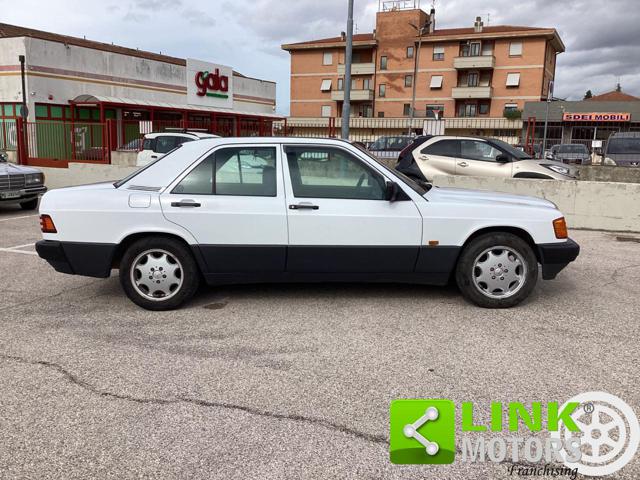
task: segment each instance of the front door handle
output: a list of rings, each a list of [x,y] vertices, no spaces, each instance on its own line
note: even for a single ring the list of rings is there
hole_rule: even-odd
[[[202,205],[201,204],[192,200],[183,200],[179,201],[170,203],[172,207],[199,207]]]
[[[291,204],[289,205],[289,209],[294,210],[303,209],[318,210],[319,206],[311,204],[312,203],[303,202],[305,203]]]
[[[428,161],[428,157],[425,155],[419,155],[419,159],[424,161]]]
[[[459,162],[457,165],[461,167],[466,167],[469,165],[465,162]]]

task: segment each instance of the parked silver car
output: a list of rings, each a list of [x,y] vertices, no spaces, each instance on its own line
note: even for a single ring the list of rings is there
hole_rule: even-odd
[[[640,132],[621,132],[613,134],[609,137],[604,154],[604,165],[635,167],[640,167]]]
[[[565,144],[554,145],[551,149],[547,158],[551,160],[567,164],[573,164],[584,165],[591,164],[591,155],[586,145],[577,143]]]
[[[8,157],[6,152],[0,151],[0,204],[19,204],[24,210],[33,210],[37,209],[39,197],[48,190],[44,185],[45,178],[43,173],[36,168],[16,165],[8,162]]]

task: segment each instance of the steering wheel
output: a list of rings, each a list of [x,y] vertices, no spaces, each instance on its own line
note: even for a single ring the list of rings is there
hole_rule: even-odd
[[[356,187],[361,187],[363,183],[366,178],[366,173],[362,173],[358,180]]]

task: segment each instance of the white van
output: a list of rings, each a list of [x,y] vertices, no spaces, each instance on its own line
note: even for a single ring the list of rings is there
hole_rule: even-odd
[[[144,166],[162,157],[170,151],[183,143],[206,138],[218,138],[219,136],[207,133],[188,131],[182,131],[180,132],[172,132],[154,133],[146,134],[143,140],[141,149],[137,155],[136,166]]]

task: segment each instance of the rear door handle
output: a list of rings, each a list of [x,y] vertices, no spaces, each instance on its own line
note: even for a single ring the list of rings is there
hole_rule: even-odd
[[[419,155],[419,159],[425,161],[429,160],[427,159],[429,158],[425,155]]]
[[[291,204],[289,205],[289,209],[294,210],[303,209],[318,210],[319,206],[308,203],[304,202],[306,203]]]
[[[156,155],[151,155],[150,159],[151,158],[156,159],[159,157]]]
[[[176,202],[172,202],[171,205],[173,207],[199,207],[202,205],[201,204],[192,200],[183,200]]]
[[[459,161],[458,166],[462,167],[466,167],[469,165],[465,162],[460,162]]]

